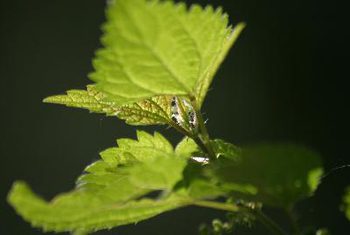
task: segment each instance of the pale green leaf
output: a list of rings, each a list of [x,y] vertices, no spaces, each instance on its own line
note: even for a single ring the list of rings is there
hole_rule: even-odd
[[[291,206],[298,201],[311,195],[316,189],[319,183],[322,172],[322,167],[321,160],[318,154],[303,147],[290,144],[276,144],[272,145],[261,145],[251,146],[244,149],[241,157],[236,159],[225,158],[220,158],[211,166],[212,176],[216,178],[221,182],[250,185],[258,190],[254,199],[259,200],[268,205],[286,208]]]
[[[72,231],[78,231],[82,233],[104,229],[109,229],[113,227],[136,222],[155,216],[166,211],[186,205],[185,201],[175,197],[159,200],[144,199],[137,201],[131,201],[126,203],[120,204],[110,201],[106,202],[104,198],[98,202],[99,195],[89,195],[89,197],[80,201],[81,198],[65,198],[65,205],[56,201],[47,202],[34,194],[26,184],[22,182],[16,182],[13,187],[8,197],[9,202],[14,206],[17,212],[22,215],[25,220],[30,221],[34,227],[41,227],[45,231],[53,231],[57,232]],[[81,205],[76,206],[77,202]]]
[[[89,76],[97,84],[97,88],[108,95],[108,100],[113,100],[117,105],[135,102],[159,95],[185,95],[197,98],[201,104],[210,83],[219,65],[241,30],[232,30],[228,25],[228,18],[220,9],[216,10],[209,6],[204,9],[195,5],[188,10],[184,4],[175,4],[169,1],[126,0],[110,1],[107,13],[107,23],[103,26],[104,34],[102,41],[104,48],[98,51],[93,63],[96,71]]]

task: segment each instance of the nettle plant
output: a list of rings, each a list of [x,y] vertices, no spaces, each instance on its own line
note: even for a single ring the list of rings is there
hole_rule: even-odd
[[[130,125],[169,125],[185,136],[174,148],[161,133],[148,134],[142,131],[137,131],[137,140],[118,138],[116,147],[112,147],[100,153],[101,159],[88,166],[78,179],[74,190],[57,196],[49,202],[39,197],[23,182],[15,182],[7,200],[25,220],[45,231],[68,232],[78,235],[138,222],[168,211],[187,206],[200,206],[226,211],[228,217],[223,221],[216,219],[209,225],[200,226],[199,232],[204,235],[229,233],[239,225],[251,225],[256,221],[262,223],[274,234],[288,234],[262,211],[262,206],[282,208],[290,217],[294,235],[306,232],[298,224],[293,207],[297,202],[310,196],[317,188],[322,171],[321,160],[317,154],[303,147],[287,144],[270,144],[250,146],[243,149],[219,139],[210,139],[200,110],[214,75],[245,25],[241,22],[234,27],[228,26],[228,16],[219,8],[195,6],[188,7],[184,4],[170,1],[142,0],[118,0],[107,2],[107,21],[103,26],[102,47],[93,59],[94,71],[89,77],[94,83],[87,86],[87,90],[69,90],[67,94],[48,97],[43,102],[67,105],[71,107],[84,108],[90,111],[120,118]],[[313,235],[319,228],[313,228]],[[317,234],[326,233],[320,229]],[[344,201],[350,203],[349,196]]]

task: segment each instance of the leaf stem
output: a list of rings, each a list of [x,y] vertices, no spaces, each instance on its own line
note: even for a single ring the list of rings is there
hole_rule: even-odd
[[[213,201],[200,200],[198,201],[194,201],[191,203],[192,205],[204,207],[233,212],[237,212],[239,211],[251,214],[252,215],[269,230],[272,234],[279,235],[287,235],[287,233],[274,221],[265,214],[259,209],[254,209],[243,206],[239,206],[230,204],[217,202]]]
[[[213,201],[199,200],[198,201],[194,201],[193,200],[192,205],[203,207],[204,207],[221,210],[235,212],[239,211],[240,209],[238,206],[230,204],[222,203]]]
[[[268,230],[272,233],[276,235],[287,235],[287,233],[274,221],[264,213],[260,210],[253,210],[252,213]]]

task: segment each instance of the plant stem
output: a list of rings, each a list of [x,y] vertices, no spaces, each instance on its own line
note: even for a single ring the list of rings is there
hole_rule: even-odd
[[[293,234],[297,234],[295,235],[301,234],[299,224],[298,226],[297,220],[293,211],[293,208],[291,207],[289,207],[285,210],[288,217],[291,225],[292,225]]]
[[[213,201],[198,200],[200,201],[193,201],[192,204],[193,205],[215,209],[227,211],[236,212],[240,210],[240,208],[239,207],[235,205],[222,203]]]
[[[197,141],[202,142],[202,144],[206,151],[210,160],[212,161],[216,159],[216,156],[211,144],[209,135],[202,115],[200,111],[197,107],[195,103],[196,102],[192,102],[193,107],[195,107],[196,114],[198,122],[198,136],[194,139],[197,143]]]
[[[272,233],[276,235],[286,235],[287,233],[276,223],[259,209],[254,209],[235,205],[211,201],[199,200],[201,201],[193,201],[191,204],[193,205],[210,208],[227,211],[233,212],[237,212],[239,211],[243,212],[248,213],[254,216]]]

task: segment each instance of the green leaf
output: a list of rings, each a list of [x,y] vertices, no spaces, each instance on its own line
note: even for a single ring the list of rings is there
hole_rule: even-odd
[[[171,116],[171,109],[170,104],[171,96],[154,96],[154,97],[133,103],[120,106],[118,114],[117,113],[118,118],[125,120],[127,124],[132,125],[159,125],[168,124],[172,123]]]
[[[346,190],[345,194],[343,198],[343,206],[342,204],[341,208],[344,212],[348,220],[350,220],[350,185]]]
[[[174,156],[167,157],[161,157],[154,159],[150,161],[145,161],[141,164],[138,164],[132,167],[127,170],[130,175],[130,178],[133,184],[141,188],[151,189],[156,190],[167,189],[171,190],[178,181],[182,180],[183,175],[183,171],[187,163],[185,159]]]
[[[123,162],[122,158],[134,159],[141,162],[158,158],[158,157],[162,157],[171,155],[172,157],[175,153],[173,147],[167,140],[167,139],[160,134],[155,132],[153,136],[143,131],[137,131],[137,140],[123,138],[117,140],[118,148],[116,150],[120,160]]]
[[[197,98],[199,106],[201,105],[210,83],[217,69],[243,27],[242,25],[233,31],[228,25],[228,17],[219,9],[215,10],[209,6],[204,9],[195,4],[188,10],[184,4],[175,4],[170,1],[120,0],[118,1],[110,1],[107,11],[107,21],[103,28],[104,32],[102,39],[103,48],[98,51],[93,62],[95,70],[89,77],[97,83],[97,89],[108,95],[108,100],[112,101],[119,105],[140,101],[154,96],[167,95],[189,96]]]
[[[8,197],[9,202],[15,207],[16,211],[24,217],[24,219],[31,222],[33,226],[42,228],[46,231],[64,232],[65,231],[77,231],[76,234],[81,233],[85,234],[88,232],[104,229],[109,229],[113,227],[136,222],[149,218],[169,210],[186,205],[186,202],[173,196],[163,200],[158,200],[144,199],[120,204],[112,202],[105,202],[104,198],[100,199],[97,195],[90,194],[87,198],[75,197],[77,198],[66,198],[64,203],[53,201],[49,203],[34,194],[26,184],[22,182],[16,182],[13,187]],[[80,202],[82,198],[84,203]],[[75,203],[79,203],[78,207]]]
[[[158,132],[153,135],[140,131],[136,133],[138,140],[126,139],[117,140],[118,147],[110,148],[101,153],[102,159],[86,167],[84,174],[78,178],[76,188],[69,192],[58,195],[48,203],[34,194],[24,182],[16,182],[8,197],[9,202],[24,219],[31,222],[33,226],[42,228],[46,231],[75,231],[83,234],[88,232],[140,221],[172,209],[185,205],[189,200],[170,194],[175,184],[182,180],[183,171],[187,163],[187,158],[182,155],[177,155],[170,143]],[[146,196],[154,190],[165,190],[168,194],[156,200]]]
[[[162,135],[156,132],[154,136],[142,131],[138,131],[137,136],[138,140],[126,139],[118,139],[118,147],[107,149],[101,153],[102,161],[97,161],[86,168],[85,171],[93,174],[84,175],[79,178],[78,183],[83,185],[91,182],[101,184],[105,183],[110,184],[116,181],[121,181],[121,179],[127,179],[129,187],[147,190],[171,190],[175,183],[182,179],[182,173],[187,163],[187,157],[176,153],[171,145]],[[118,165],[122,165],[122,168],[115,170]],[[115,178],[120,178],[119,180]]]
[[[98,113],[104,113],[109,116],[116,116],[119,110],[117,106],[113,102],[105,101],[105,95],[101,92],[97,91],[92,85],[88,85],[86,90],[69,90],[66,95],[57,95],[48,97],[43,100],[43,102],[48,103],[61,104],[70,107],[82,108],[87,109],[91,112]]]
[[[228,26],[228,17],[220,8],[215,10],[210,6],[203,8],[198,5],[192,5],[188,10],[185,4],[180,3],[176,4],[170,1],[142,0],[112,0],[108,6],[107,13],[107,21],[104,26],[104,34],[101,41],[104,47],[98,51],[93,62],[95,70],[89,77],[97,84],[88,86],[86,90],[69,90],[66,95],[57,95],[46,98],[43,102],[61,104],[71,107],[84,108],[96,113],[104,113],[108,116],[116,116],[131,125],[161,125],[166,124],[172,126],[170,100],[172,96],[185,96],[196,100],[196,108],[200,109],[211,82],[217,70],[231,47],[244,27],[244,24],[239,24],[233,29]]]
[[[199,147],[197,145],[193,139],[186,137],[179,143],[178,143],[175,149],[176,154],[180,156],[187,157],[191,157],[191,155],[200,151]]]
[[[258,193],[253,199],[258,200],[266,204],[273,206],[286,208],[291,206],[298,201],[311,195],[317,189],[322,171],[321,159],[316,153],[303,147],[290,144],[275,144],[273,145],[261,145],[251,146],[244,149],[241,157],[233,160],[229,158],[220,158],[215,162],[211,168],[211,174],[221,182],[250,185],[256,188]]]
[[[217,158],[222,157],[228,158],[234,160],[239,160],[240,157],[242,153],[240,148],[230,143],[228,143],[223,140],[219,139],[214,139],[216,140],[212,140],[211,143],[213,147],[213,151],[215,152]]]
[[[106,96],[103,92],[97,91],[94,86],[87,86],[87,90],[69,90],[66,95],[61,95],[51,96],[44,99],[43,102],[65,105],[69,107],[82,108],[87,109],[91,112],[98,113],[103,113],[109,116],[116,116],[121,119],[126,121],[127,124],[134,125],[152,125],[167,124],[171,123],[170,96],[157,96],[130,104],[122,105],[116,105],[115,102],[106,101]]]
[[[173,156],[175,153],[173,147],[166,138],[157,132],[151,135],[146,132],[142,131],[137,131],[137,140],[125,138],[118,139],[117,142],[118,147],[112,147],[105,150],[100,153],[101,157],[103,161],[114,167],[115,166],[128,164],[136,162],[141,162],[155,159],[159,157],[169,156]]]

